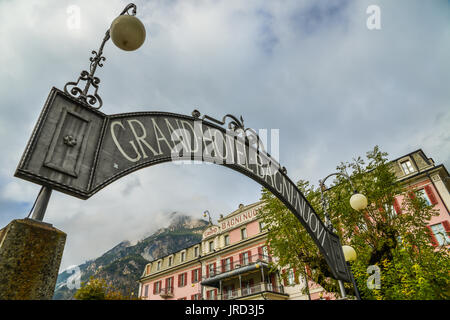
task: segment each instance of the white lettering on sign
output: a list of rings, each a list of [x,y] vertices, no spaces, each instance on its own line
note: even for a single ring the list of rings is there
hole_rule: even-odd
[[[328,233],[325,226],[313,210],[297,187],[286,175],[281,172],[279,163],[266,153],[263,146],[260,148],[259,141],[256,145],[244,140],[242,133],[233,130],[221,131],[201,121],[195,120],[179,119],[168,117],[146,116],[146,117],[123,120],[128,124],[124,125],[120,120],[111,122],[110,132],[114,143],[122,155],[130,162],[145,161],[152,160],[153,157],[170,157],[172,161],[178,160],[191,161],[203,161],[230,166],[267,185],[289,207],[304,224],[309,232],[320,246],[329,245],[326,240]],[[257,210],[251,210],[239,214],[223,221],[220,226],[222,231],[229,229],[248,222],[256,218]],[[124,142],[124,136],[132,138],[128,143]]]
[[[255,219],[258,213],[256,209],[254,209],[240,214],[236,216],[232,217],[221,223],[221,227],[222,231],[235,227],[248,222]]]

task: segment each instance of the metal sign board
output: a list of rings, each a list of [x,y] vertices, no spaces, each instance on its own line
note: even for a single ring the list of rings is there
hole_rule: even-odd
[[[87,199],[107,185],[136,170],[160,163],[172,161],[195,161],[210,162],[225,166],[246,175],[268,189],[284,203],[303,225],[323,254],[335,278],[344,281],[351,281],[346,265],[339,238],[325,226],[310,204],[287,175],[285,170],[266,152],[255,132],[243,126],[243,120],[227,115],[221,121],[207,116],[200,117],[200,113],[196,110],[189,116],[164,112],[143,112],[109,115],[92,108],[58,89],[53,88],[41,114],[22,158],[16,171],[15,176],[40,184],[82,199]],[[228,129],[222,127],[228,118]]]

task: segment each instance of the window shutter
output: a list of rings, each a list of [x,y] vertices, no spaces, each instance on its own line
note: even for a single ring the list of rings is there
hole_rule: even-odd
[[[275,291],[276,285],[276,278],[274,274],[273,274],[271,275],[270,276],[270,280],[272,284],[273,288],[271,289]]]
[[[248,253],[248,259],[249,265],[252,261],[251,250],[249,250]]]
[[[199,268],[198,271],[198,281],[201,281],[202,277],[202,268]]]
[[[233,257],[230,257],[230,270],[233,270]]]
[[[207,292],[207,300],[210,300],[210,293],[212,292],[208,291]]]
[[[221,262],[221,269],[222,273],[226,271],[225,270],[226,259],[222,259]]]
[[[194,283],[195,281],[195,270],[192,270],[191,273],[191,282]]]
[[[207,265],[206,268],[206,278],[209,278],[209,265]]]
[[[178,277],[178,287],[181,287],[181,274],[179,274]]]
[[[287,270],[283,270],[282,273],[283,282],[284,286],[287,286],[286,271]]]
[[[156,289],[157,283],[156,281],[153,285],[153,293],[155,296],[156,292]]]
[[[214,300],[217,300],[218,289],[214,289]]]
[[[240,265],[243,266],[243,254],[241,253],[240,252],[239,257]]]
[[[430,226],[427,226],[429,233],[432,245],[434,246],[438,246],[438,242]]]
[[[428,185],[424,187],[424,189],[427,195],[430,200],[431,204],[434,205],[438,202],[431,186],[429,185]]]
[[[305,266],[306,272],[309,277],[312,277],[311,268],[310,270],[309,266]]]
[[[401,208],[399,204],[399,200],[398,202],[397,198],[394,198],[394,202],[393,203],[394,209],[397,214],[401,214]]]
[[[263,252],[262,247],[258,247],[258,259],[263,260],[264,256],[263,258]]]
[[[442,221],[442,224],[444,228],[447,233],[450,232],[450,222],[446,220]]]

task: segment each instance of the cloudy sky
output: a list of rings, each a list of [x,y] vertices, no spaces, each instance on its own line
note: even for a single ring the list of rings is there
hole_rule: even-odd
[[[160,0],[156,1],[136,1],[137,13],[148,31],[144,46],[133,52],[122,51],[108,41],[104,53],[107,59],[96,75],[101,79],[99,93],[104,102],[102,111],[107,114],[154,110],[188,114],[195,108],[218,119],[228,113],[244,117],[246,126],[258,129],[279,129],[279,156],[292,180],[307,179],[314,183],[333,171],[339,162],[351,160],[378,145],[393,159],[420,148],[430,157],[450,169],[450,3],[446,1],[397,0],[283,1],[176,1]],[[120,0],[96,1],[26,0],[20,1],[2,0],[0,4],[0,172],[0,228],[12,220],[26,217],[39,191],[38,185],[12,177],[49,92],[53,86],[63,89],[65,82],[76,80],[82,70],[88,69],[91,50],[97,50],[110,23],[128,3]],[[137,240],[166,224],[168,214],[175,211],[198,217],[207,209],[215,219],[236,209],[240,203],[247,204],[259,200],[261,186],[236,172],[216,165],[176,165],[167,163],[136,172],[112,184],[86,201],[57,192],[53,194],[44,220],[68,234],[61,268],[97,257],[124,239]],[[373,14],[366,9],[372,4],[380,8],[381,29],[370,30],[367,24]]]

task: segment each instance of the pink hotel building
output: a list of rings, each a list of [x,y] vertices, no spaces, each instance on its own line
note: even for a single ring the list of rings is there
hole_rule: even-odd
[[[201,299],[212,300],[224,300],[235,299],[244,300],[267,299],[289,300],[296,299],[318,299],[322,294],[325,299],[333,298],[318,285],[308,281],[308,290],[302,290],[306,284],[302,273],[287,269],[272,272],[269,268],[269,263],[274,257],[269,256],[266,242],[267,235],[258,216],[258,211],[263,205],[262,201],[245,206],[241,204],[238,209],[226,216],[219,219],[217,224],[205,228],[201,241],[194,245],[151,262],[147,264],[139,282],[139,296],[144,299],[153,300],[197,300]],[[439,210],[439,215],[429,221],[430,241],[436,246],[449,246],[450,218],[449,214],[450,200],[450,180],[449,173],[443,165],[436,165],[420,149],[390,162],[392,168],[401,183],[413,190],[417,196],[423,197],[430,204]],[[393,205],[396,213],[401,214],[401,197],[398,197]],[[280,277],[285,271],[288,277]]]

